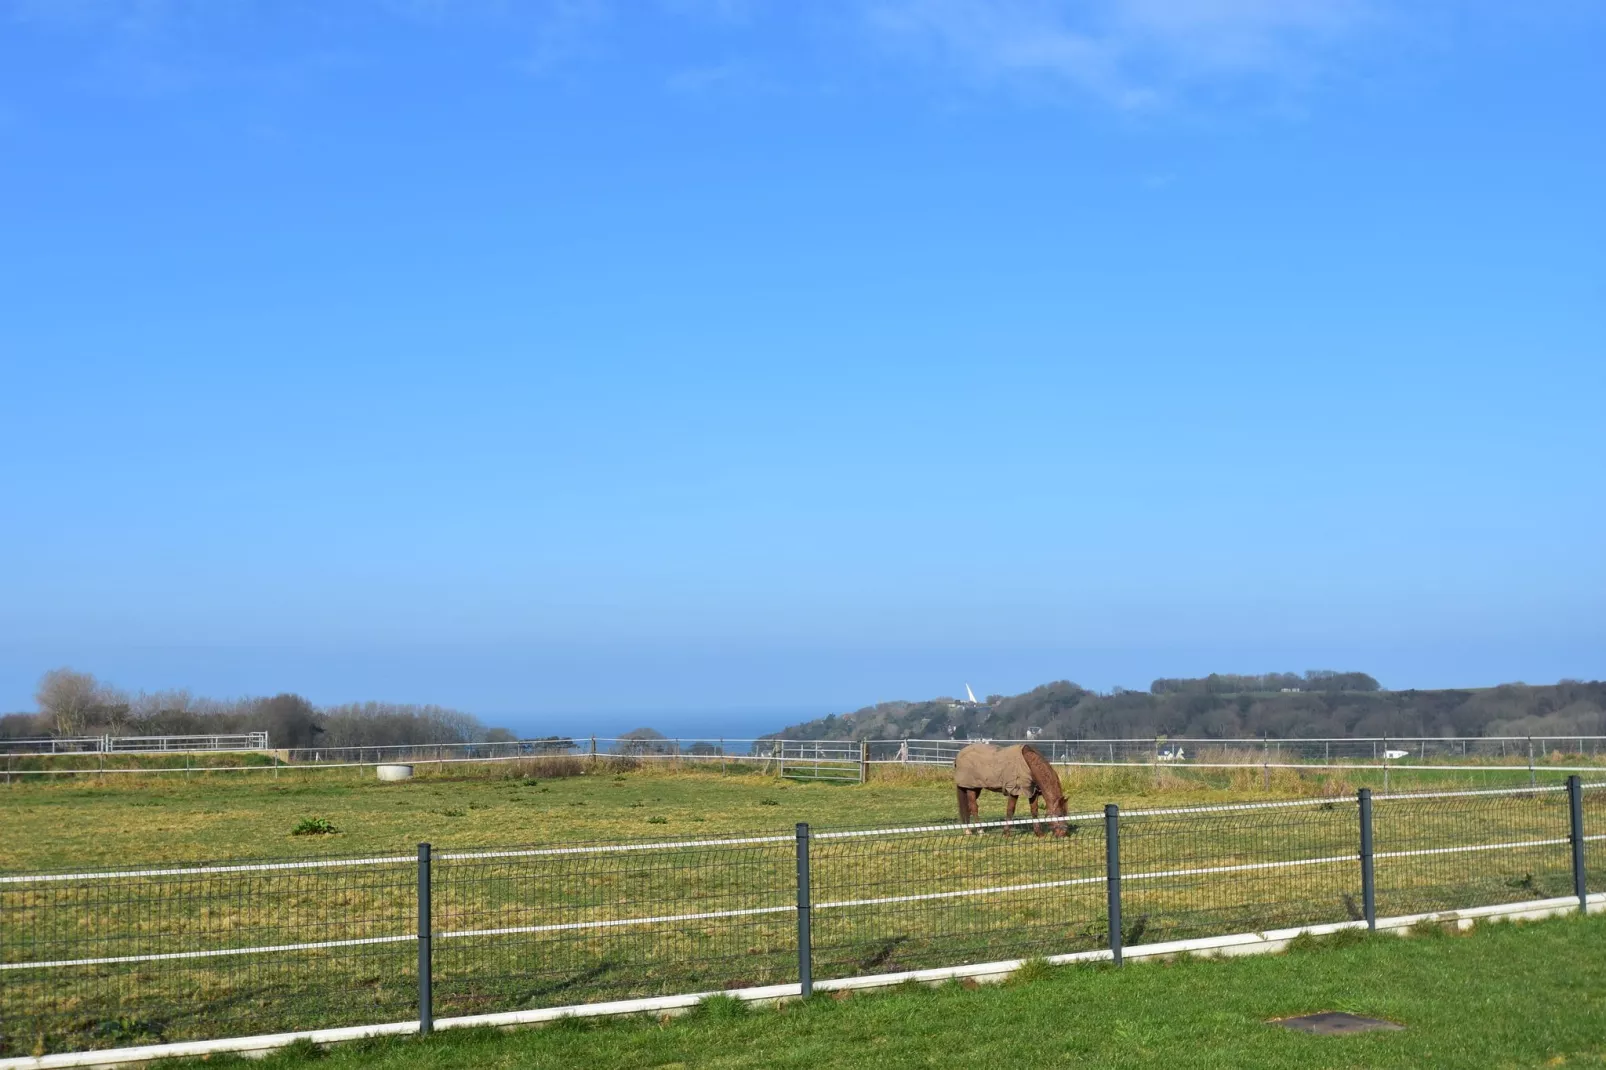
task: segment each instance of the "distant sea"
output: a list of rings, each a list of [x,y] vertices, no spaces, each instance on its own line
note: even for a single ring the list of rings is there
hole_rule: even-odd
[[[582,713],[563,713],[480,715],[480,719],[489,725],[505,727],[525,738],[553,735],[614,737],[638,728],[652,728],[670,738],[751,739],[779,731],[788,726],[843,711],[819,707],[796,707],[753,710],[635,710]]]

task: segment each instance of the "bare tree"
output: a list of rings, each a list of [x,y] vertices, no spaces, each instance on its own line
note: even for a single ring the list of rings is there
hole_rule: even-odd
[[[92,716],[93,723],[113,735],[126,734],[130,726],[131,712],[131,701],[127,691],[107,685],[102,685],[96,689],[94,697],[95,703]]]
[[[92,674],[76,672],[69,668],[63,667],[46,672],[41,678],[35,696],[38,707],[57,736],[70,736],[83,732],[89,719],[99,704],[100,686]]]

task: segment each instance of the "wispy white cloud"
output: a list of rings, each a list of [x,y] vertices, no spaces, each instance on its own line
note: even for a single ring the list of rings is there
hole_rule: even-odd
[[[1142,111],[1185,101],[1198,90],[1218,91],[1250,85],[1276,95],[1318,79],[1349,61],[1349,46],[1385,21],[1371,0],[822,0],[807,6],[784,0],[353,0],[330,6],[278,6],[271,0],[0,0],[0,21],[99,31],[128,50],[129,81],[178,83],[184,71],[224,62],[206,43],[206,28],[231,21],[265,23],[317,13],[321,26],[336,25],[360,43],[363,18],[372,15],[441,29],[494,29],[514,65],[547,77],[608,60],[636,21],[671,19],[720,37],[719,61],[687,64],[664,79],[671,92],[692,92],[741,83],[759,69],[787,72],[774,77],[809,79],[805,65],[822,60],[840,75],[841,62],[869,39],[872,64],[885,64],[889,56],[914,57],[979,84],[1021,86],[1092,99],[1125,111]]]
[[[548,0],[535,14],[528,30],[531,36],[528,56],[524,64],[525,69],[535,74],[548,74],[563,66],[585,58],[595,49],[603,27],[614,18],[614,10],[607,0]]]
[[[754,19],[760,12],[762,5],[759,0],[659,0],[660,6],[671,15],[694,17],[701,20],[727,24],[745,24]]]
[[[753,89],[757,83],[757,72],[750,63],[740,60],[732,60],[725,62],[684,68],[671,73],[665,83],[667,88],[678,94],[692,95],[734,89]]]
[[[1027,82],[1076,90],[1122,108],[1144,108],[1173,100],[1182,88],[1203,82],[1269,78],[1285,82],[1311,79],[1332,64],[1332,52],[1376,19],[1363,0],[964,0],[866,0],[866,22],[885,42],[926,53],[983,80]]]
[[[60,30],[107,31],[126,37],[160,36],[211,20],[230,18],[248,7],[251,0],[218,0],[214,4],[202,0],[0,0],[0,23],[9,22],[19,26]]]

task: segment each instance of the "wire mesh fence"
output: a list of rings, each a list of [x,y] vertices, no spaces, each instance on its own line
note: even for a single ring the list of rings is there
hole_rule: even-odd
[[[1358,808],[1354,798],[1287,804],[1251,804],[1206,810],[1161,810],[1123,814],[1121,835],[1124,943],[1156,942],[1230,933],[1262,931],[1362,918],[1357,862]]]
[[[1537,764],[1576,760],[1593,762],[1606,754],[1606,736],[1465,737],[1367,737],[1232,739],[1158,736],[1141,738],[1062,740],[1037,738],[984,740],[999,745],[1030,743],[1052,762],[1064,764],[1121,764],[1174,763],[1180,765],[1217,762],[1241,764],[1369,764],[1425,762],[1448,764],[1460,761],[1525,765],[1531,759]],[[873,764],[948,764],[971,739],[909,739],[869,741],[866,759]]]
[[[873,769],[892,767],[915,769],[947,766],[970,739],[909,739],[854,741],[759,739],[557,736],[500,742],[397,744],[342,747],[271,748],[265,735],[234,737],[107,737],[0,741],[0,774],[8,783],[16,779],[144,774],[185,775],[226,772],[275,776],[295,772],[354,770],[359,775],[377,765],[406,764],[437,770],[470,764],[563,761],[717,769],[723,772],[761,773],[803,780],[861,781]],[[1221,739],[1171,738],[983,740],[997,744],[1029,743],[1060,766],[1148,766],[1176,771],[1249,768],[1425,770],[1440,773],[1521,774],[1526,771],[1577,772],[1606,771],[1606,737],[1590,736],[1454,738],[1402,737],[1307,739]]]
[[[1110,812],[956,825],[814,830],[718,839],[436,851],[427,868],[411,850],[386,857],[238,862],[80,873],[0,874],[0,1056],[419,1020],[423,979],[433,981],[426,1003],[438,1018],[664,995],[800,983],[803,975],[834,979],[1224,935],[1570,896],[1606,884],[1606,784],[1580,785],[1561,786]],[[420,974],[422,935],[434,949],[427,972]]]
[[[1420,913],[1454,908],[1471,898],[1486,905],[1567,895],[1572,889],[1572,877],[1568,794],[1564,788],[1547,787],[1525,792],[1448,792],[1379,797],[1374,804],[1378,909],[1387,914]]]
[[[793,980],[795,907],[794,836],[778,835],[685,843],[594,845],[440,854],[434,870],[435,999],[438,1014],[457,1015],[777,983]]]
[[[1032,835],[1031,822],[996,822],[972,835],[955,826],[924,826],[890,830],[833,830],[814,833],[812,846],[813,952],[817,976],[829,978],[940,967],[1081,950],[1099,946],[1104,874],[1102,815],[1080,815],[1062,821],[1063,835],[1046,820],[1036,826],[1043,835]]]
[[[406,1018],[416,989],[413,859],[402,857],[359,860],[264,861],[77,874],[0,876],[0,1050],[6,1055],[252,1033],[311,1022],[332,1026]]]

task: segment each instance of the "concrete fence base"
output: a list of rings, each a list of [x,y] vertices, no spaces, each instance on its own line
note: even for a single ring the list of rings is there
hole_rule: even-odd
[[[224,1052],[258,1058],[303,1039],[321,1045],[377,1037],[417,1034],[417,1020],[384,1024],[2,1059],[0,1070],[52,1070],[56,1068],[123,1067],[162,1059],[203,1057]],[[434,1019],[434,1030],[468,1027],[518,1028],[548,1024],[566,1017],[611,1017],[643,1014],[674,1015],[684,1013],[709,996],[724,995],[760,1005],[798,999],[799,984],[790,984],[459,1017]],[[1183,954],[1217,957],[1280,952],[1303,933],[1317,936],[1366,927],[1364,922],[1353,921],[1132,946],[1123,949],[1124,960],[1164,959]],[[1578,897],[1570,896],[1377,919],[1377,931],[1403,935],[1422,922],[1471,928],[1481,921],[1542,919],[1578,912]],[[813,982],[814,991],[859,990],[893,986],[909,982],[936,984],[961,978],[984,983],[1004,981],[1027,961],[1019,959]],[[1110,961],[1111,951],[1102,949],[1045,957],[1051,965]],[[1589,894],[1587,906],[1590,913],[1606,912],[1606,893]]]

